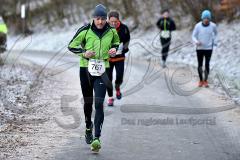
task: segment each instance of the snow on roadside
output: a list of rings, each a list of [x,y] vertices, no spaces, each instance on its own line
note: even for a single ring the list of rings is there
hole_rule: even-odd
[[[15,114],[23,112],[24,108],[28,102],[28,98],[27,91],[30,90],[33,81],[36,77],[33,70],[21,65],[14,66],[12,65],[5,65],[0,67],[1,71],[0,72],[0,81],[1,85],[0,100],[0,108],[1,118],[5,118],[0,120],[0,131],[2,125],[9,120],[11,120],[14,118]]]
[[[68,44],[74,35],[77,31],[82,25],[81,24],[77,24],[70,27],[62,29],[62,28],[55,27],[52,31],[40,31],[30,36],[25,37],[21,36],[11,36],[8,41],[8,49],[18,50],[22,50],[24,49],[29,50],[48,51],[55,52],[67,47]]]
[[[37,91],[43,82],[41,78],[40,80],[38,77],[39,70],[35,67],[31,67],[21,64],[14,65],[6,64],[0,67],[0,84],[1,88],[0,97],[0,153],[0,159],[7,159],[11,158],[15,155],[18,148],[27,146],[30,142],[26,138],[30,132],[34,132],[36,127],[32,129],[28,124],[35,123],[38,121],[44,121],[44,117],[40,114],[36,114],[42,107],[43,109],[46,104],[42,102],[38,103],[35,99],[39,94]]]

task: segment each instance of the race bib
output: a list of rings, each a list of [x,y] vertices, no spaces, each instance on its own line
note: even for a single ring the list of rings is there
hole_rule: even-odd
[[[88,72],[93,76],[101,76],[105,71],[105,65],[104,60],[90,59],[89,61],[88,68]]]
[[[170,38],[170,31],[161,31],[161,37],[164,38]]]

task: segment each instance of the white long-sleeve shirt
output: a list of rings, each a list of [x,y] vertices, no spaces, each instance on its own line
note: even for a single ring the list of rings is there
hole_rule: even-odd
[[[201,45],[197,45],[197,50],[212,50],[216,40],[217,32],[217,28],[215,23],[211,22],[210,23],[208,26],[205,26],[201,23],[203,22],[200,22],[196,24],[192,34],[192,39],[195,44],[199,43],[199,41]]]

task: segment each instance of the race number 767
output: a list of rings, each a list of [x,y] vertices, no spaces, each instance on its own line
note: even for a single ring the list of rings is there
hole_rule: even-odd
[[[97,70],[101,70],[102,66],[102,64],[94,63],[92,65],[92,70],[95,70],[93,69]]]

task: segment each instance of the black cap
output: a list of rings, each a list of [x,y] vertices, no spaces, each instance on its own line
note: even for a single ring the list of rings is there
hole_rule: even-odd
[[[169,9],[167,8],[165,8],[161,10],[161,14],[166,13],[164,12],[169,12]]]
[[[107,10],[105,6],[101,4],[98,4],[95,8],[93,13],[93,17],[102,17],[107,18]]]
[[[112,11],[108,13],[108,18],[114,17],[118,19],[119,19],[119,12],[115,11]]]

